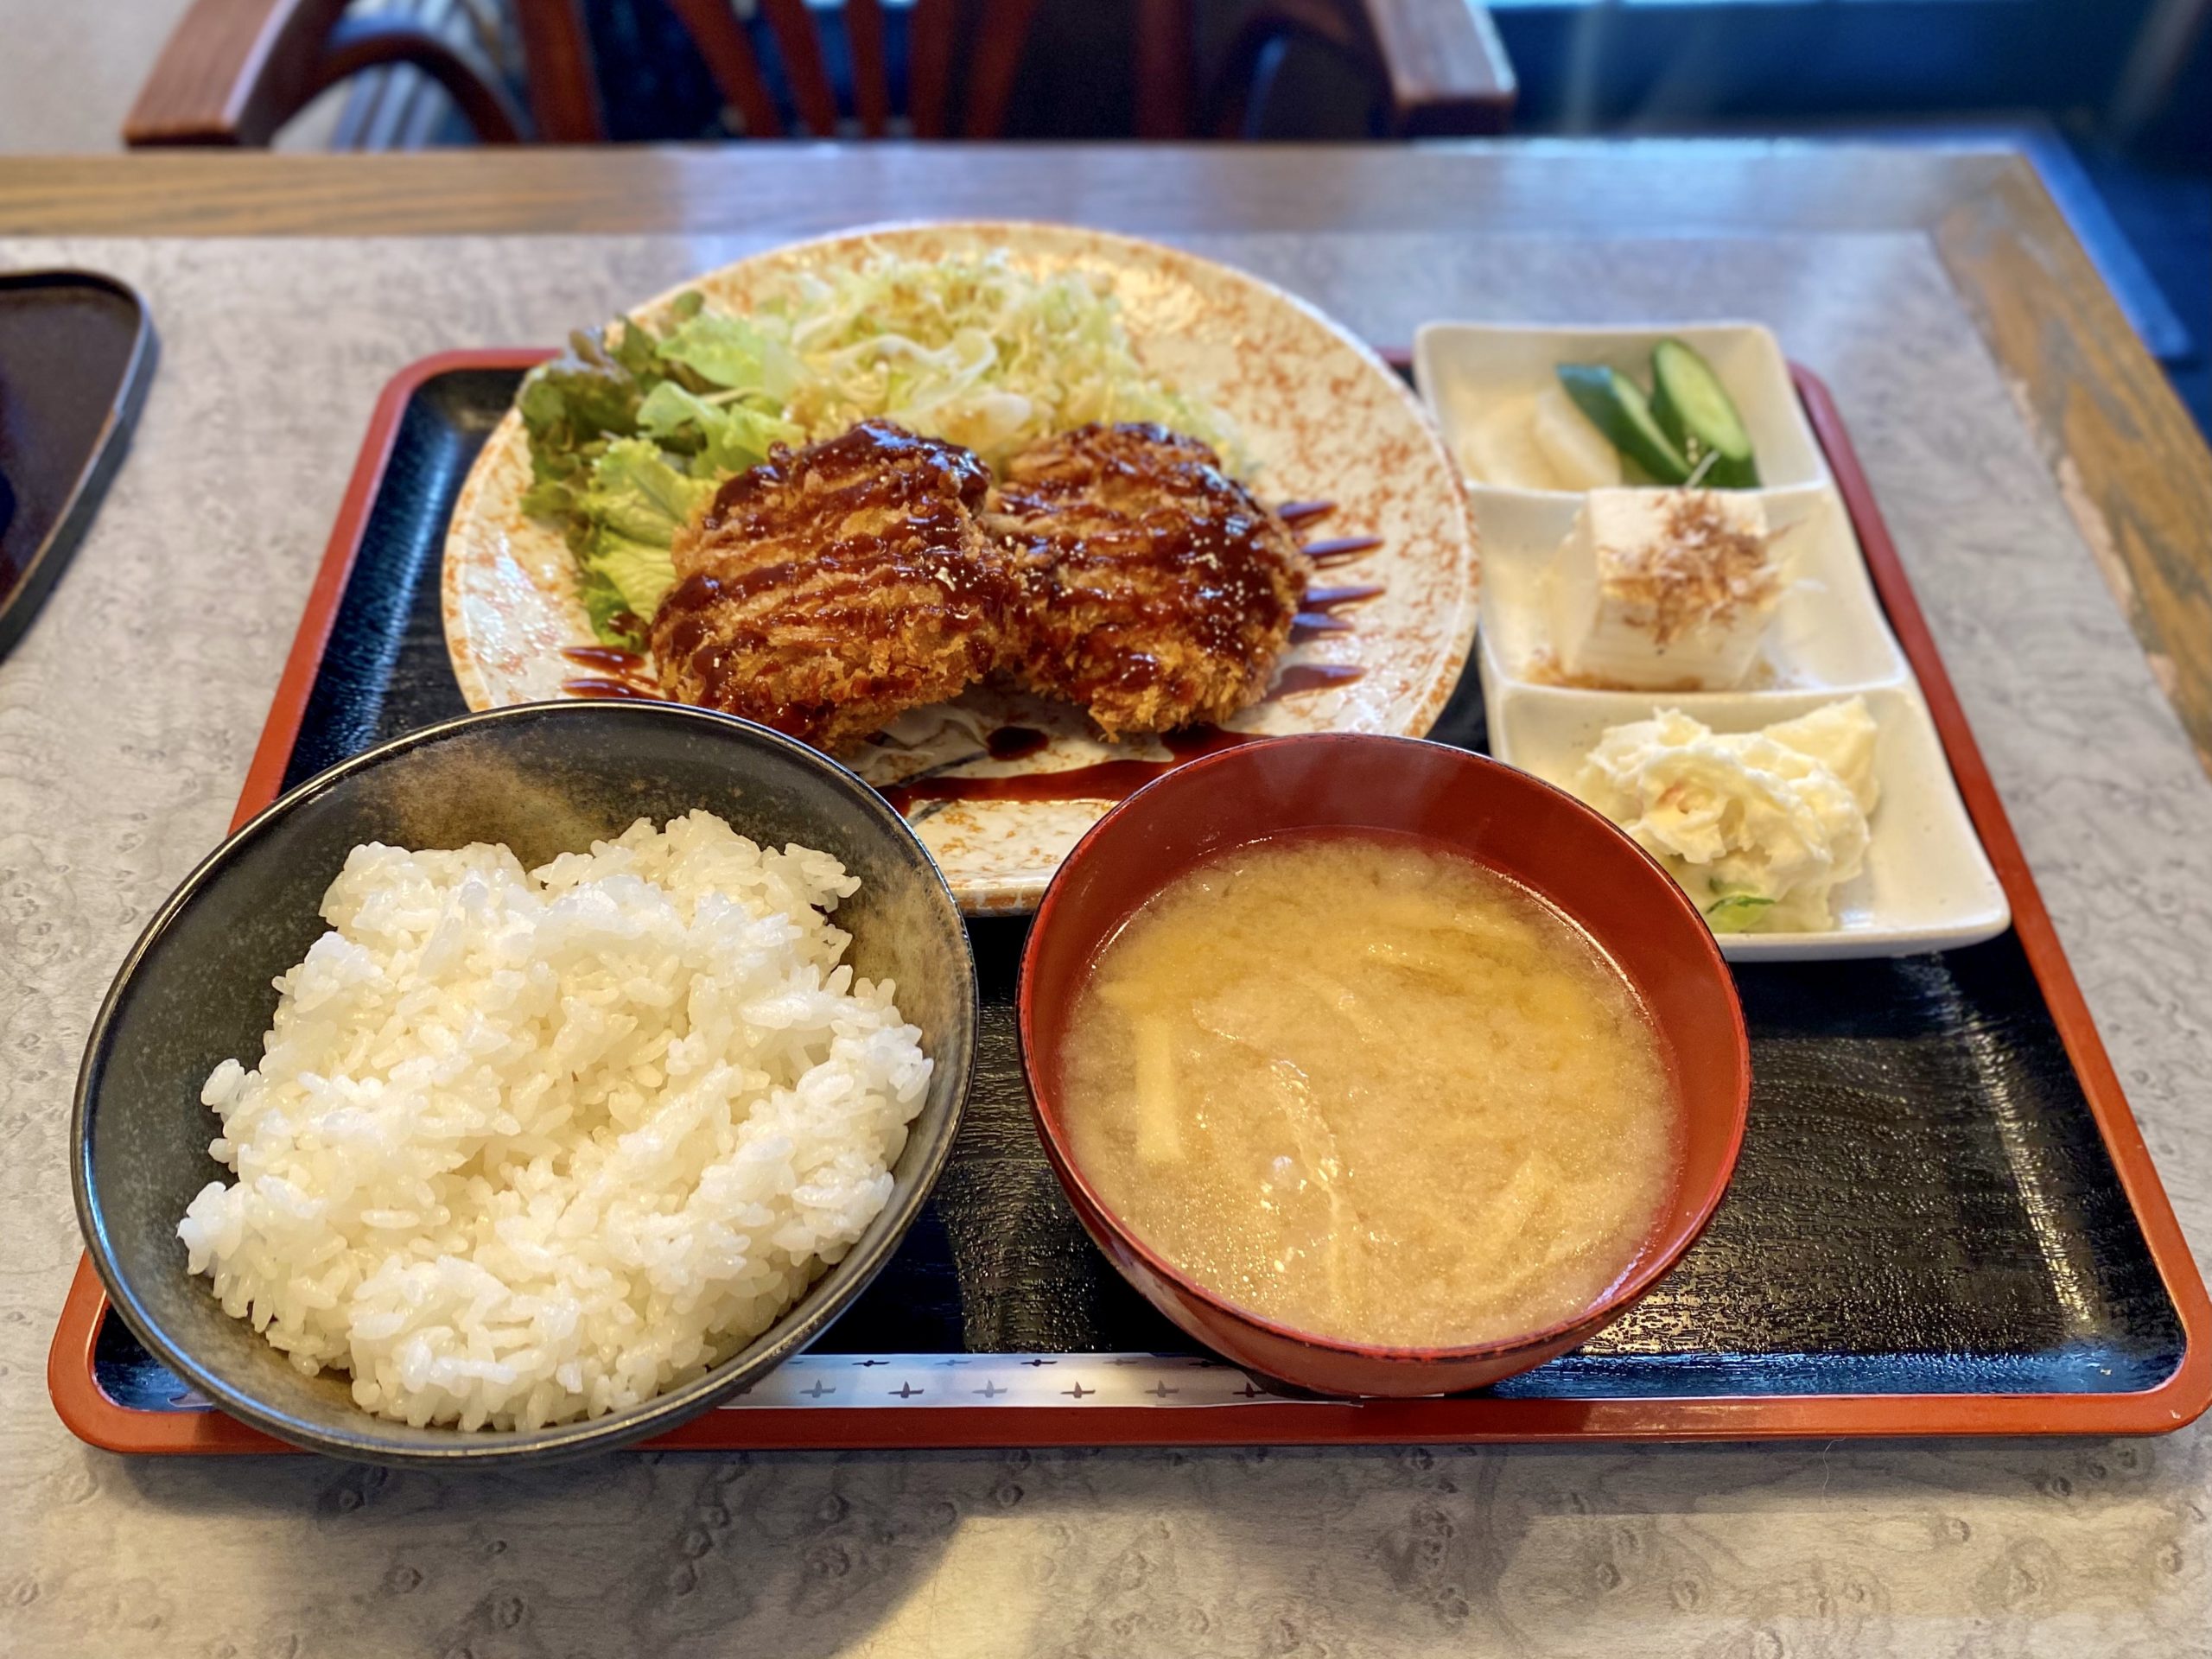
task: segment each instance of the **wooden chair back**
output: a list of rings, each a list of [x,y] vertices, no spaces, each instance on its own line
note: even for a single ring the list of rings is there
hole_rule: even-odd
[[[130,145],[264,144],[320,91],[363,73],[417,68],[446,90],[482,142],[599,143],[607,134],[582,0],[504,0],[519,45],[529,116],[512,107],[505,75],[459,31],[441,26],[424,0],[355,12],[342,0],[192,0],[132,109],[123,135]],[[905,86],[894,87],[887,15],[895,0],[841,0],[852,111],[841,110],[818,10],[806,0],[752,0],[779,66],[788,112],[731,0],[667,0],[747,137],[889,137],[901,107],[912,137],[988,138],[1002,135],[1040,0],[905,0]],[[1353,64],[1376,87],[1379,130],[1405,135],[1501,130],[1512,110],[1515,80],[1480,9],[1466,0],[1260,0],[1248,11],[1209,86],[1202,94],[1193,65],[1196,0],[1134,0],[1134,135],[1147,138],[1250,136],[1254,100],[1285,42],[1301,39]]]
[[[902,107],[912,137],[987,138],[1001,135],[1039,0],[914,0],[906,10],[906,86],[893,86],[883,0],[843,0],[840,7],[849,63],[853,124],[864,138],[887,137]],[[741,118],[747,137],[791,137],[791,128],[765,74],[752,36],[728,0],[671,0],[723,96]],[[1189,130],[1188,60],[1176,48],[1195,28],[1192,0],[1138,0],[1136,130],[1143,137],[1184,137]],[[809,137],[833,137],[847,132],[821,31],[828,15],[802,0],[756,0],[781,62],[797,120]],[[542,29],[580,29],[572,0],[520,0],[524,8],[543,11]],[[536,49],[569,55],[569,46],[542,39]],[[964,108],[954,109],[956,92],[964,93]]]

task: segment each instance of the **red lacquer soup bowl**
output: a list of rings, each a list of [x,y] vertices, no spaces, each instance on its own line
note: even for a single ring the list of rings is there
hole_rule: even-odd
[[[1192,762],[1151,784],[1104,817],[1070,854],[1045,895],[1025,947],[1019,996],[1019,1033],[1039,1130],[1054,1167],[1090,1236],[1130,1282],[1181,1329],[1235,1363],[1284,1382],[1331,1395],[1416,1396],[1473,1389],[1532,1367],[1580,1344],[1645,1294],[1694,1243],[1720,1200],[1735,1164],[1746,1120],[1751,1075],[1745,1030],[1733,982],[1702,917],[1660,866],[1600,814],[1532,776],[1470,753],[1415,740],[1332,733],[1258,741]],[[1396,1348],[1358,1344],[1300,1332],[1240,1307],[1198,1285],[1135,1236],[1096,1192],[1072,1157],[1060,1100],[1063,1050],[1077,995],[1096,957],[1139,906],[1192,863],[1242,844],[1294,831],[1364,829],[1411,834],[1491,868],[1541,894],[1586,930],[1630,979],[1659,1031],[1683,1116],[1674,1187],[1634,1265],[1605,1294],[1571,1320],[1524,1335],[1459,1348]]]

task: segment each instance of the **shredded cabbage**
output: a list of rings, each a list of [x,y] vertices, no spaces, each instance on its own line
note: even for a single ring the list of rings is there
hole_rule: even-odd
[[[1154,422],[1202,439],[1234,464],[1238,458],[1235,430],[1221,413],[1172,389],[1146,370],[1131,345],[1108,283],[1075,270],[1042,278],[1024,275],[1001,252],[974,258],[931,262],[880,254],[852,269],[804,276],[797,301],[771,308],[762,324],[780,327],[802,369],[784,413],[812,437],[831,435],[861,419],[879,416],[973,448],[995,467],[1029,443],[1090,422]]]
[[[560,522],[578,561],[586,610],[602,640],[640,646],[653,608],[673,580],[671,538],[721,479],[760,463],[772,444],[833,437],[859,420],[880,416],[972,448],[995,468],[1027,444],[1091,422],[1154,422],[1211,443],[1232,470],[1243,471],[1244,455],[1227,417],[1152,376],[1136,357],[1107,281],[1074,271],[1041,278],[1021,273],[1003,253],[931,262],[879,253],[849,270],[804,275],[794,293],[741,316],[709,309],[696,292],[678,296],[664,333],[631,319],[573,337],[568,353],[531,372],[518,395],[534,470],[524,511]]]

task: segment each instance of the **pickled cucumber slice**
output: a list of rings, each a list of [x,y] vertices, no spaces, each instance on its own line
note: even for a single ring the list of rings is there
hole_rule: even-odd
[[[1642,389],[1629,377],[1606,365],[1560,364],[1555,372],[1566,391],[1628,461],[1637,465],[1656,483],[1671,486],[1686,483],[1691,474],[1691,464],[1658,423]]]
[[[1651,412],[1664,432],[1694,470],[1710,455],[1702,481],[1708,487],[1754,488],[1759,481],[1751,442],[1737,408],[1708,363],[1694,349],[1677,339],[1666,339],[1654,347]]]

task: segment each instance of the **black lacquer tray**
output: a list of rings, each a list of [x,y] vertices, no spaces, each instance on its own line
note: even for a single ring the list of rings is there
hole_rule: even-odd
[[[890,1266],[811,1354],[658,1444],[700,1447],[1735,1438],[1859,1434],[2158,1432],[2190,1421],[2212,1395],[2205,1294],[1834,409],[1815,379],[1798,382],[1892,623],[1920,681],[1973,817],[2012,901],[2015,926],[1992,942],[1941,956],[1737,967],[1756,1075],[1750,1128],[1732,1189],[1702,1240],[1645,1300],[1586,1348],[1488,1391],[1430,1401],[1351,1403],[1291,1400],[1202,1355],[1128,1288],[1087,1242],[1034,1139],[1015,1048],[1012,1003],[1022,918],[973,920],[984,1010],[976,1077],[958,1145],[931,1207]],[[240,818],[321,769],[385,738],[465,709],[446,658],[437,580],[447,518],[467,470],[537,353],[451,353],[414,365],[385,395],[241,802]],[[54,1344],[50,1381],[65,1420],[95,1443],[143,1452],[280,1449],[189,1395],[108,1313],[88,1269],[81,1271]],[[1485,727],[1472,667],[1432,736],[1479,750]]]

